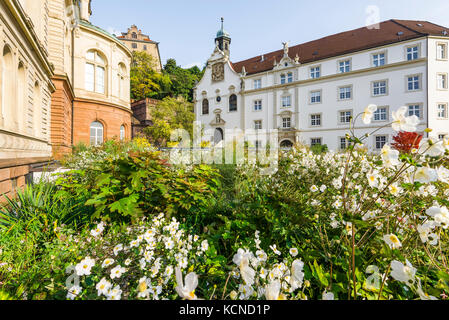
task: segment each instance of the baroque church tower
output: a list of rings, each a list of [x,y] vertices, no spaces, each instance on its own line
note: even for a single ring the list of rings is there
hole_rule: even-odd
[[[229,33],[224,30],[224,18],[221,18],[221,29],[217,32],[217,36],[216,37],[215,42],[218,43],[218,48],[222,51],[229,57],[230,55],[230,50],[231,38]]]

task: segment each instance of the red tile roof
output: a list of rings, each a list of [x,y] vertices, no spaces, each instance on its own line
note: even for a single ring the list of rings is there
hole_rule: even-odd
[[[300,63],[308,63],[359,51],[421,37],[429,35],[440,36],[448,36],[443,31],[449,32],[449,28],[441,26],[425,21],[397,20],[389,20],[380,23],[380,29],[369,29],[365,27],[340,33],[302,44],[294,46],[289,48],[289,55],[293,60],[298,54]],[[264,60],[259,56],[232,64],[235,71],[241,73],[244,66],[248,75],[255,74],[261,72],[272,70],[274,65],[275,59],[278,63],[282,58],[284,54],[283,49],[263,55]]]

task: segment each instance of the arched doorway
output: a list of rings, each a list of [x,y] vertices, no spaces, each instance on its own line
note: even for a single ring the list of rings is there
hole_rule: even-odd
[[[280,143],[280,148],[283,149],[289,149],[293,148],[293,143],[289,140],[285,140]]]
[[[224,134],[222,129],[221,128],[217,128],[216,130],[215,128],[214,139],[214,143],[217,144],[224,140]]]

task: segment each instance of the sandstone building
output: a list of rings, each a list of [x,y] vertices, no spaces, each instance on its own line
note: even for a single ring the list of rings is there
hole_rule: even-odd
[[[131,51],[142,51],[147,53],[153,57],[155,62],[155,69],[160,73],[162,69],[162,66],[159,49],[159,43],[152,40],[134,25],[132,25],[126,33],[122,33],[122,35],[118,37]]]
[[[113,138],[126,139],[131,138],[131,116],[129,75],[132,55],[125,45],[114,36],[89,23],[91,12],[90,0],[0,0],[0,194],[10,194],[17,187],[23,186],[32,166],[58,158],[70,151],[72,146],[78,143],[92,144],[96,145]]]

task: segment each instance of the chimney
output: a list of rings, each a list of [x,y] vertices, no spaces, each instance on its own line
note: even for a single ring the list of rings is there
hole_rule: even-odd
[[[92,0],[81,0],[80,3],[80,18],[85,21],[90,22],[90,17],[91,13],[90,6],[90,1]]]

